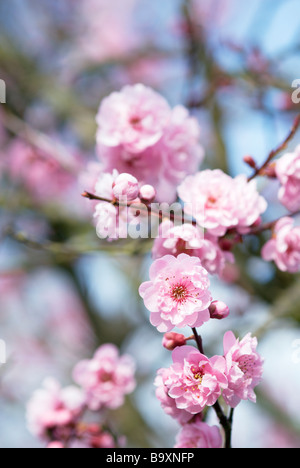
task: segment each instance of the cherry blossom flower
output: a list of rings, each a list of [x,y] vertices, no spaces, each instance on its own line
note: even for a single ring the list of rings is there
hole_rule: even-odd
[[[209,289],[210,284],[207,271],[202,267],[199,259],[195,257],[191,257],[185,254],[181,254],[177,258],[171,255],[167,255],[155,261],[151,267],[150,272],[150,281],[143,283],[140,287],[139,292],[144,301],[146,307],[151,313],[150,320],[153,326],[157,327],[158,331],[165,333],[170,331],[175,327],[181,328],[187,326],[194,327],[198,327],[209,320],[210,316],[208,309],[212,301],[212,299]]]
[[[84,405],[84,396],[81,390],[72,386],[62,389],[59,383],[53,379],[49,379],[44,380],[43,388],[36,391],[33,395],[27,406],[27,415],[28,427],[31,433],[38,437],[43,438],[47,437],[49,430],[53,430],[67,426],[76,420],[80,414]]]
[[[175,256],[183,253],[200,258],[202,265],[210,274],[217,274],[221,275],[225,266],[226,260],[232,263],[234,258],[231,252],[225,252],[219,247],[217,238],[208,234],[204,234],[199,228],[189,223],[184,224],[180,226],[175,226],[173,222],[166,220],[160,225],[158,237],[155,239],[152,251],[153,258],[156,259],[168,254]]]
[[[91,360],[86,360],[79,362],[75,368],[73,373],[74,381],[82,387],[85,393],[87,406],[91,409],[95,411],[105,407],[115,409],[121,406],[124,402],[125,396],[133,391],[136,385],[134,376],[135,370],[135,365],[133,360],[129,355],[120,356],[117,348],[114,345],[108,344],[100,347]]]
[[[224,358],[219,355],[209,359],[195,348],[190,346],[183,346],[175,349],[172,354],[173,360],[173,365],[168,369],[168,373],[164,374],[164,383],[167,388],[167,392],[169,397],[174,399],[177,409],[186,411],[192,414],[196,414],[201,413],[206,406],[213,406],[221,395],[222,389],[226,389],[228,385],[225,374],[226,368],[226,362]]]
[[[277,177],[281,183],[281,187],[279,191],[279,199],[282,204],[289,210],[293,212],[300,209],[300,145],[296,148],[294,153],[287,153],[276,162],[275,169]]]
[[[234,228],[240,233],[244,234],[248,232],[250,227],[259,219],[261,214],[264,213],[267,207],[267,202],[257,191],[255,180],[248,182],[246,176],[242,175],[238,176],[234,179],[218,169],[216,170],[207,170],[200,172],[192,176],[188,176],[178,188],[178,193],[182,201],[186,203],[186,213],[194,216],[200,226],[208,230],[210,234],[220,237],[225,235],[228,230]]]
[[[232,332],[227,332],[224,337],[224,353],[226,361],[226,375],[228,379],[228,388],[224,389],[223,393],[223,397],[226,403],[234,409],[239,404],[241,400],[249,400],[255,403],[256,401],[256,396],[253,389],[259,384],[262,378],[263,368],[263,360],[256,350],[257,346],[257,339],[248,334],[241,340],[237,339]]]
[[[172,203],[176,198],[176,186],[183,180],[186,175],[194,173],[199,168],[204,156],[204,151],[199,142],[200,130],[197,120],[189,115],[188,111],[182,105],[171,109],[163,97],[149,88],[142,85],[126,86],[120,93],[114,93],[106,98],[101,104],[97,119],[99,127],[97,137],[97,151],[105,172],[112,172],[115,168],[121,173],[128,173],[137,178],[142,185],[150,185],[154,187],[158,201]]]
[[[212,427],[205,423],[200,420],[192,423],[185,424],[182,428],[180,432],[177,437],[176,442],[175,448],[187,448],[191,449],[195,448],[214,449],[218,449],[222,448],[223,442],[219,427],[215,426]]]
[[[121,92],[114,92],[102,101],[97,117],[98,128],[97,139],[97,143],[112,147],[116,147],[122,145],[125,150],[134,153],[139,153],[158,142],[161,138],[164,130],[170,118],[171,113],[171,109],[166,100],[160,95],[151,89],[141,84],[131,86],[125,86]]]
[[[262,256],[265,261],[274,261],[279,269],[285,272],[296,273],[300,271],[300,227],[294,227],[295,221],[289,217],[284,217],[276,223],[273,233],[273,238],[264,245],[262,252]]]
[[[163,409],[165,413],[175,419],[179,424],[184,425],[194,417],[187,411],[183,409],[178,409],[176,405],[176,400],[168,395],[169,387],[165,384],[169,376],[169,369],[160,369],[157,374],[155,381],[155,386],[157,387],[156,392],[156,397],[160,402]]]

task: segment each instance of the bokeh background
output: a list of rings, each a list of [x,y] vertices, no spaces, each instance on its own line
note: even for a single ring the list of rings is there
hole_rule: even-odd
[[[0,369],[0,446],[4,448],[40,447],[26,429],[25,406],[32,393],[47,375],[55,376],[64,384],[70,384],[72,367],[80,360],[91,356],[100,343],[112,342],[136,358],[138,369],[138,388],[122,408],[111,415],[116,429],[127,437],[128,447],[172,447],[178,425],[165,415],[155,397],[153,383],[157,368],[170,365],[170,355],[161,345],[162,336],[151,326],[137,293],[139,284],[147,278],[150,261],[150,241],[103,243],[96,236],[89,203],[81,198],[87,162],[95,160],[95,116],[101,99],[124,85],[141,82],[161,92],[172,105],[183,104],[198,118],[202,129],[202,143],[206,151],[205,167],[222,169],[233,175],[250,171],[243,161],[244,155],[251,155],[260,163],[286,136],[299,109],[291,100],[292,82],[300,76],[300,18],[297,0],[124,0],[0,0],[0,78],[7,83],[7,103],[0,106],[0,338],[6,341],[8,360]],[[259,257],[263,236],[236,248],[236,264],[227,269],[225,281],[213,279],[214,296],[228,303],[232,316],[224,322],[210,323],[203,326],[203,340],[209,353],[221,353],[223,333],[230,327],[242,336],[250,331],[259,337],[261,354],[266,358],[264,380],[258,391],[258,405],[242,403],[236,411],[233,434],[233,447],[300,448],[300,277],[279,272]],[[285,213],[277,204],[277,183],[261,180],[260,189],[271,203],[266,219],[274,219]],[[19,155],[25,152],[26,144],[34,154],[25,161]],[[290,147],[300,143],[299,133]],[[46,164],[40,154],[48,156]]]

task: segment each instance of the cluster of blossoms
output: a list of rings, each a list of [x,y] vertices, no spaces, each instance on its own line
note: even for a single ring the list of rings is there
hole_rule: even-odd
[[[248,179],[244,174],[233,178],[219,169],[198,171],[204,153],[199,143],[199,125],[181,105],[171,109],[165,99],[152,90],[142,85],[126,86],[121,92],[113,93],[102,102],[97,117],[97,150],[101,162],[89,169],[93,194],[86,192],[84,196],[97,201],[95,208],[98,236],[115,239],[126,236],[128,223],[136,225],[155,214],[159,219],[159,229],[152,248],[153,263],[149,271],[150,278],[140,286],[139,292],[150,315],[150,322],[159,332],[164,333],[163,346],[172,352],[173,364],[168,368],[159,369],[156,380],[156,394],[164,411],[182,426],[176,446],[182,448],[218,448],[230,446],[233,411],[242,400],[256,401],[254,389],[262,380],[263,360],[257,351],[257,339],[249,333],[241,340],[228,330],[223,339],[223,354],[210,357],[206,356],[197,328],[213,319],[222,320],[229,316],[229,308],[223,302],[214,300],[210,287],[210,275],[217,275],[222,279],[227,262],[234,263],[233,248],[246,237],[272,229],[273,236],[262,249],[262,257],[268,261],[274,261],[282,271],[300,272],[300,227],[294,227],[294,221],[290,216],[273,223],[263,224],[262,217],[269,205],[257,188],[256,175],[267,175],[280,181],[279,200],[289,211],[300,211],[300,149],[273,162],[274,157],[279,151],[273,152],[263,167],[259,168],[251,157],[245,157],[245,162],[257,172]],[[173,203],[177,198],[182,204],[182,212],[167,216],[161,205],[157,211],[153,205]],[[205,420],[207,413],[206,408],[214,407],[224,432],[224,438],[218,426],[210,427]],[[176,331],[190,326],[193,333],[189,338]],[[220,397],[228,407],[228,416],[219,401]],[[188,340],[195,340],[197,347],[187,345]]]
[[[117,348],[113,345],[107,344],[99,348],[92,359],[79,362],[74,369],[73,376],[75,383],[79,385],[62,388],[56,380],[51,378],[45,380],[42,388],[35,392],[28,404],[27,411],[28,427],[31,433],[48,444],[48,448],[114,448],[123,444],[122,438],[118,438],[110,431],[104,428],[105,424],[103,420],[104,410],[111,409],[116,409],[122,406],[126,395],[131,393],[135,388],[135,365],[133,360],[129,355],[120,356]],[[100,420],[99,424],[85,422],[84,417],[88,411],[95,413]]]
[[[151,312],[150,321],[161,332],[166,332],[162,343],[166,348],[173,351],[173,363],[171,367],[160,369],[155,382],[157,389],[156,394],[165,412],[176,420],[183,426],[176,447],[222,448],[223,440],[218,428],[208,426],[203,420],[202,415],[205,407],[215,407],[221,395],[229,407],[234,408],[243,400],[256,401],[254,389],[260,382],[262,377],[263,361],[257,351],[257,340],[249,334],[240,341],[231,331],[225,334],[223,355],[208,358],[203,352],[202,345],[197,348],[185,345],[188,339],[183,335],[170,331],[176,328],[191,327],[198,345],[196,328],[211,319],[225,319],[229,314],[228,307],[223,303],[212,299],[208,274],[197,257],[180,254],[178,257],[167,255],[155,261],[150,270],[150,281],[143,283],[139,289],[146,307]]]

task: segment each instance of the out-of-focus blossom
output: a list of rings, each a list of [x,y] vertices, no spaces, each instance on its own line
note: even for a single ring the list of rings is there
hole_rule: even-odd
[[[129,174],[124,173],[119,175],[116,179],[113,184],[113,193],[114,197],[118,200],[123,199],[130,201],[134,200],[138,197],[139,193],[139,184],[136,178]]]
[[[279,159],[276,163],[275,169],[277,177],[281,183],[281,187],[279,191],[279,199],[282,204],[289,210],[293,212],[300,209],[300,144],[293,153],[288,153]]]
[[[44,383],[43,388],[35,392],[27,407],[27,415],[28,427],[31,433],[40,438],[47,438],[49,432],[58,428],[62,428],[74,423],[82,411],[84,403],[84,396],[81,390],[73,386],[62,389],[59,383],[52,379],[47,379]]]
[[[104,407],[114,409],[120,407],[124,402],[125,396],[133,391],[136,385],[134,376],[135,370],[135,365],[133,360],[129,355],[120,356],[117,348],[114,345],[108,344],[100,347],[91,360],[85,360],[78,363],[74,370],[73,374],[75,382],[81,386],[84,390],[88,407],[92,410],[98,410]]]
[[[102,101],[97,117],[98,130],[97,137],[97,143],[110,147],[117,147],[121,144],[125,151],[136,154],[141,152],[152,146],[160,140],[171,116],[171,109],[165,99],[151,89],[140,84],[133,86],[125,86],[121,92],[114,92]]]
[[[5,151],[6,161],[6,168],[13,181],[20,184],[39,202],[50,202],[54,200],[64,200],[66,195],[77,185],[77,178],[82,166],[80,159],[78,155],[74,155],[66,161],[61,161],[58,155],[51,154],[30,145],[17,138]]]
[[[143,283],[140,287],[140,294],[144,301],[146,307],[151,313],[150,320],[153,326],[157,327],[158,331],[165,333],[170,331],[175,327],[181,328],[187,326],[194,327],[198,327],[202,325],[210,319],[208,308],[212,302],[212,298],[209,289],[210,284],[207,271],[202,267],[199,259],[195,257],[191,257],[185,254],[181,254],[177,258],[171,255],[167,255],[155,261],[150,269],[150,281]]]
[[[181,430],[177,437],[176,442],[175,448],[187,448],[192,449],[196,448],[213,449],[218,449],[222,448],[223,442],[219,427],[215,426],[212,427],[205,423],[200,420],[193,423],[185,424]]]
[[[192,414],[196,414],[201,413],[206,406],[213,406],[221,395],[222,389],[226,389],[228,385],[225,374],[226,370],[226,362],[224,358],[220,356],[216,356],[210,359],[199,352],[196,348],[189,346],[184,346],[175,349],[172,354],[173,360],[173,365],[163,373],[164,384],[167,388],[167,392],[169,397],[175,400],[176,407],[180,410],[184,410]]]
[[[165,220],[160,226],[158,237],[155,239],[152,251],[153,258],[158,259],[165,255],[170,254],[174,256],[185,253],[191,256],[199,257],[204,268],[211,274],[217,274],[221,275],[225,266],[226,260],[233,262],[235,257],[229,252],[225,252],[219,247],[217,238],[208,234],[204,234],[199,228],[189,223],[179,226],[175,226],[173,222]]]
[[[246,176],[242,175],[232,178],[220,170],[207,170],[200,172],[192,176],[188,176],[178,188],[178,193],[183,202],[185,202],[185,209],[186,213],[194,216],[197,220],[198,224],[208,230],[210,234],[220,237],[225,235],[228,230],[235,228],[240,233],[244,234],[248,232],[250,227],[259,219],[261,214],[267,209],[267,201],[257,192],[256,181],[248,182]]]
[[[263,370],[263,360],[256,350],[257,346],[257,339],[248,334],[241,340],[237,339],[232,332],[227,332],[224,337],[224,354],[226,361],[226,375],[228,379],[228,388],[225,389],[223,393],[223,397],[228,405],[234,408],[239,404],[241,400],[249,400],[256,403],[256,396],[253,389],[261,382]]]
[[[97,144],[98,154],[105,171],[110,172],[115,169],[122,173],[129,173],[138,179],[141,184],[151,185],[155,188],[158,201],[173,202],[176,197],[176,185],[182,181],[186,175],[194,173],[198,168],[204,157],[204,152],[199,143],[200,130],[196,119],[192,118],[184,107],[178,106],[172,110],[164,98],[149,88],[142,85],[126,86],[121,92],[110,95],[101,104],[97,118],[98,125]]]
[[[262,256],[265,261],[274,261],[279,269],[285,272],[296,273],[300,271],[300,227],[294,227],[295,221],[289,217],[284,217],[275,224],[272,239],[265,244],[262,251]]]
[[[73,2],[76,9],[76,20],[74,30],[75,39],[77,36],[77,45],[76,49],[85,61],[90,61],[98,63],[111,59],[115,59],[127,54],[137,46],[137,36],[133,31],[132,22],[134,15],[133,11],[137,0],[116,0],[109,2],[106,0],[86,0],[83,2]]]

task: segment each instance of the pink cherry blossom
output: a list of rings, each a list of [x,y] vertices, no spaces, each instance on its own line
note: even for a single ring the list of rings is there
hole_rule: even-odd
[[[191,449],[195,448],[214,449],[218,449],[222,448],[223,442],[219,427],[215,426],[212,427],[205,423],[200,420],[195,422],[186,424],[183,426],[180,432],[177,437],[176,442],[175,448],[187,448]]]
[[[42,438],[46,437],[48,431],[67,426],[76,420],[81,413],[84,403],[84,396],[81,390],[73,386],[62,389],[59,383],[52,379],[48,379],[44,381],[43,388],[36,391],[27,406],[27,415],[28,427],[31,433],[38,437]]]
[[[233,262],[235,257],[229,252],[225,252],[219,247],[217,238],[209,234],[205,234],[197,227],[191,224],[187,223],[180,226],[175,226],[173,222],[166,220],[160,225],[158,237],[155,239],[152,251],[152,255],[155,260],[165,255],[170,254],[177,257],[180,253],[185,253],[191,256],[199,257],[204,268],[211,274],[217,274],[221,275],[225,266],[226,260]]]
[[[86,397],[86,402],[91,410],[98,410],[104,407],[115,409],[121,406],[124,402],[125,395],[131,393],[135,387],[135,380],[134,376],[135,370],[135,365],[132,358],[128,355],[120,356],[117,348],[114,345],[108,344],[100,347],[91,360],[85,360],[78,363],[74,370],[73,376],[76,383],[83,387]]]
[[[253,389],[259,384],[262,378],[263,368],[263,360],[257,352],[257,339],[248,334],[241,340],[237,339],[232,332],[227,332],[224,337],[224,354],[226,361],[226,375],[228,379],[228,387],[223,392],[223,397],[228,405],[234,408],[239,404],[241,400],[249,400],[256,403],[256,396]]]
[[[175,348],[172,355],[173,359],[173,364],[168,370],[168,374],[164,376],[164,383],[167,388],[167,392],[169,397],[175,400],[176,408],[184,410],[192,414],[196,414],[201,413],[206,406],[213,406],[221,395],[222,389],[226,389],[228,384],[225,374],[226,368],[226,362],[224,358],[220,356],[216,356],[210,359],[199,352],[196,348],[189,346]]]
[[[118,176],[115,180],[113,184],[113,194],[117,200],[124,199],[128,201],[134,200],[138,197],[139,193],[139,184],[136,178],[129,174],[123,173]]]
[[[216,170],[207,170],[200,172],[192,176],[188,176],[178,188],[178,193],[182,201],[186,203],[185,211],[196,218],[198,224],[208,230],[210,234],[220,237],[225,235],[229,229],[236,228],[239,233],[247,233],[249,229],[265,211],[267,207],[266,201],[257,191],[255,180],[248,182],[246,176],[242,175],[238,176],[234,179],[218,169]]]
[[[273,236],[271,240],[267,242],[262,251],[262,256],[265,261],[274,261],[279,269],[285,272],[296,273],[300,271],[300,227],[294,227],[295,221],[289,217],[284,217],[276,223],[273,233]]]
[[[293,212],[300,209],[300,145],[296,148],[294,153],[288,153],[279,159],[276,163],[275,169],[277,177],[281,183],[281,187],[279,191],[279,199],[282,204],[289,210]]]
[[[175,419],[179,424],[183,425],[190,421],[193,417],[190,412],[189,412],[184,409],[178,409],[176,405],[176,400],[168,395],[169,388],[166,384],[170,373],[169,369],[160,369],[157,374],[155,381],[155,386],[157,387],[156,394],[157,399],[159,400],[164,411],[168,415]]]
[[[167,255],[155,261],[150,269],[150,281],[143,283],[140,287],[139,292],[144,301],[146,307],[151,313],[150,320],[153,326],[157,327],[158,331],[165,333],[170,331],[176,327],[182,328],[186,326],[194,327],[198,327],[209,320],[210,316],[208,309],[212,301],[212,299],[209,289],[210,284],[207,271],[202,267],[199,259],[195,257],[191,257],[185,254],[181,254],[177,258],[171,255]]]
[[[5,152],[6,161],[5,162],[8,172],[13,181],[24,187],[35,200],[42,203],[49,202],[54,199],[58,199],[62,200],[66,194],[71,192],[77,182],[77,175],[81,168],[82,162],[77,154],[72,154],[58,145],[59,149],[57,152],[54,144],[52,153],[51,153],[36,147],[25,142],[20,139],[14,139]]]
[[[97,149],[98,155],[103,165],[104,171],[109,172],[116,168],[120,173],[128,173],[137,178],[142,185],[152,185],[156,191],[157,201],[172,203],[176,198],[176,186],[183,180],[186,175],[194,173],[199,167],[205,154],[199,142],[200,132],[197,120],[189,115],[188,111],[183,106],[177,106],[172,110],[161,96],[150,89],[139,84],[131,87],[127,87],[119,93],[114,93],[103,101],[98,116],[98,122],[99,126],[97,142]],[[135,142],[131,144],[125,142],[131,138]],[[134,105],[130,104],[132,99],[137,101]],[[139,118],[142,122],[137,124]],[[122,106],[118,101],[122,100]]]
[[[213,301],[209,309],[210,315],[212,319],[222,320],[228,317],[230,313],[230,309],[229,308],[224,302],[220,301]]]
[[[131,86],[126,86],[119,92],[114,92],[102,101],[97,118],[98,127],[97,142],[110,147],[115,147],[122,145],[125,150],[134,153],[139,153],[158,142],[161,138],[164,130],[170,118],[171,110],[166,100],[160,95],[151,89],[141,84]]]

